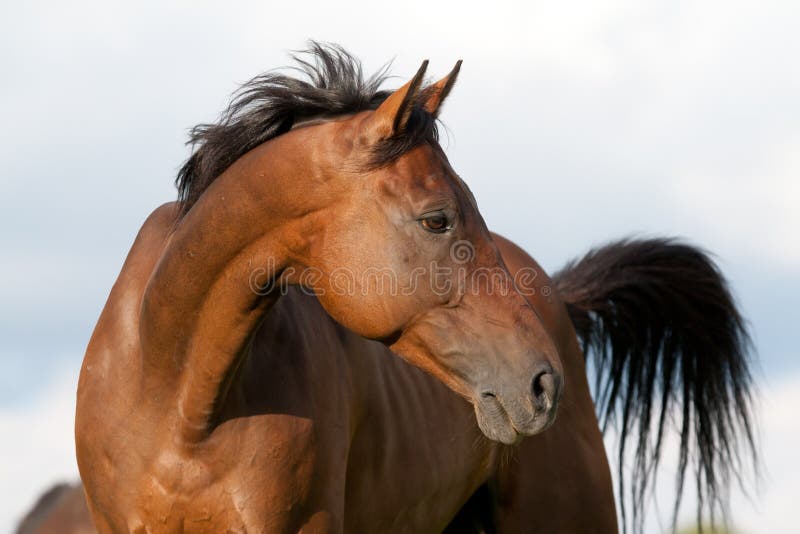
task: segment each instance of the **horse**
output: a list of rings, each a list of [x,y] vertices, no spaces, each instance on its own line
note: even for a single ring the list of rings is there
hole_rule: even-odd
[[[24,517],[17,526],[16,534],[95,534],[95,530],[87,507],[82,486],[78,484],[59,483],[54,485],[41,495],[33,507]]]
[[[637,438],[633,486],[634,526],[658,461],[667,418],[680,406],[681,478],[690,466],[698,470],[700,495],[714,509],[738,457],[740,441],[752,445],[747,332],[721,274],[704,252],[671,240],[622,241],[593,251],[551,279],[525,251],[488,229],[465,182],[455,173],[438,141],[437,118],[456,81],[461,62],[440,81],[425,85],[426,60],[412,79],[395,91],[382,90],[386,70],[365,79],[359,61],[339,46],[312,42],[307,56],[296,56],[302,77],[271,70],[243,85],[217,123],[197,125],[189,138],[194,150],[177,177],[178,200],[159,207],[144,222],[114,285],[87,348],[78,385],[75,431],[78,464],[91,514],[99,532],[465,532],[617,532],[618,526],[611,476],[587,376],[584,349],[598,356],[601,416],[622,422],[621,447]]]

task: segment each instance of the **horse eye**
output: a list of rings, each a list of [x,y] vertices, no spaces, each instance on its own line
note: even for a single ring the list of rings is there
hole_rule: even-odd
[[[422,218],[420,222],[427,231],[434,233],[443,233],[450,229],[450,225],[447,216],[443,214],[435,214]]]

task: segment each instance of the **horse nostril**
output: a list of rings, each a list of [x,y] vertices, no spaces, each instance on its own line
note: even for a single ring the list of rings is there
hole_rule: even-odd
[[[554,403],[558,395],[558,381],[554,375],[551,367],[548,365],[534,376],[532,383],[533,402],[537,410],[549,409]]]

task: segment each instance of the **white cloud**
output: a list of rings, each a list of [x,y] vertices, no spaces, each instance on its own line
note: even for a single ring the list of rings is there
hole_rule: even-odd
[[[676,205],[681,205],[685,218],[679,225],[702,235],[704,241],[717,244],[741,257],[753,254],[756,248],[761,260],[777,267],[796,270],[800,265],[800,240],[796,237],[800,228],[800,210],[796,207],[800,194],[800,135],[793,139],[782,139],[758,151],[751,167],[731,171],[720,177],[718,169],[711,168],[688,170],[686,174],[676,176],[669,188],[670,200]],[[718,224],[707,224],[709,220],[718,221]]]

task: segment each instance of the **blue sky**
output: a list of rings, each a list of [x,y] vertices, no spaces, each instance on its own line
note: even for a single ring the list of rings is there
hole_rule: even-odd
[[[797,423],[781,414],[780,403],[795,398],[800,372],[794,337],[800,288],[800,128],[799,5],[795,2],[571,1],[561,2],[499,2],[491,4],[407,2],[395,10],[357,2],[272,6],[268,3],[236,2],[220,8],[209,2],[45,2],[6,3],[0,10],[0,202],[0,425],[32,431],[1,446],[0,457],[19,460],[0,468],[0,530],[13,521],[38,491],[58,477],[75,476],[70,429],[75,377],[87,339],[139,225],[155,206],[175,197],[171,180],[188,151],[183,144],[190,125],[214,119],[238,84],[259,72],[288,63],[287,50],[302,48],[307,38],[339,42],[363,59],[368,72],[393,58],[397,86],[428,57],[432,76],[445,74],[460,57],[465,65],[442,117],[450,131],[444,143],[455,168],[471,186],[489,226],[520,243],[551,272],[592,245],[627,235],[678,235],[715,253],[751,325],[758,349],[765,427],[782,441],[800,439]],[[795,463],[766,478],[762,503],[741,515],[744,525],[770,524],[771,533],[787,527],[781,482],[800,473]],[[773,458],[791,458],[772,446],[777,438],[764,437]]]

